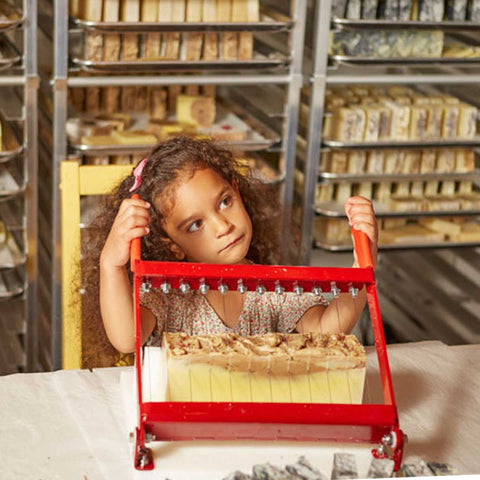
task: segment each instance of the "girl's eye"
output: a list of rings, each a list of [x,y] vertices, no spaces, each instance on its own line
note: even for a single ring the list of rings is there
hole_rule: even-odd
[[[227,195],[221,202],[220,206],[224,208],[230,206],[232,202],[232,197],[229,195]]]
[[[202,221],[200,220],[198,220],[194,222],[188,227],[187,232],[194,232],[199,230],[202,225]]]

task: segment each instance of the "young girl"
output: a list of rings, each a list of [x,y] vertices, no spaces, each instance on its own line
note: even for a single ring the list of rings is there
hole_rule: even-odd
[[[131,240],[142,236],[142,258],[149,260],[183,261],[223,264],[259,263],[270,264],[276,260],[278,234],[276,230],[275,205],[267,195],[268,189],[243,165],[236,161],[231,152],[207,140],[195,140],[179,137],[160,144],[136,168],[133,174],[122,182],[92,225],[92,230],[99,232],[96,242],[90,243],[94,251],[102,244],[99,266],[101,315],[108,339],[118,352],[133,352],[135,347],[132,295],[128,266]],[[350,294],[343,294],[329,304],[320,296],[286,294],[228,291],[225,295],[211,288],[205,295],[195,290],[185,294],[175,290],[167,294],[157,288],[141,295],[141,321],[142,343],[160,344],[163,331],[184,331],[189,334],[231,332],[243,335],[261,334],[271,331],[287,332],[299,331],[350,332],[365,304],[365,293],[361,292],[354,300]],[[345,205],[350,224],[368,235],[375,262],[377,247],[377,226],[371,202],[361,197],[352,197]],[[95,287],[97,282],[87,279],[87,287]],[[131,199],[135,192],[141,199]]]

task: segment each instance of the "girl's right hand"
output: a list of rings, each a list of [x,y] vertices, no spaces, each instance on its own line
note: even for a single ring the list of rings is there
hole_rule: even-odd
[[[100,264],[104,267],[123,267],[129,261],[131,241],[135,238],[142,237],[149,233],[150,216],[148,210],[151,205],[146,201],[139,199],[125,199],[121,204],[100,256]]]

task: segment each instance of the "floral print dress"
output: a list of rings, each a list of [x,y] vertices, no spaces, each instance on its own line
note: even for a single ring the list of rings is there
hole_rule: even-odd
[[[167,295],[159,289],[153,287],[149,293],[141,292],[140,297],[141,306],[151,311],[156,319],[156,325],[147,343],[151,345],[160,345],[163,332],[184,332],[190,335],[225,333],[235,333],[242,336],[262,334],[270,332],[291,333],[295,328],[297,323],[306,311],[310,308],[317,305],[328,306],[328,302],[323,297],[310,294],[297,295],[289,292],[279,295],[273,292],[267,292],[261,295],[255,292],[245,292],[244,297],[243,307],[235,327],[231,328],[225,325],[206,297],[197,291],[190,291],[186,295],[175,289]]]

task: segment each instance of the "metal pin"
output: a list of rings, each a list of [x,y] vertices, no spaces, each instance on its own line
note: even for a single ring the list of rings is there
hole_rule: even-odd
[[[180,284],[180,289],[183,294],[187,294],[188,293],[190,289],[190,285],[186,282],[182,281]]]
[[[171,284],[168,282],[163,282],[160,287],[162,292],[165,294],[169,294],[171,291]]]
[[[331,287],[330,291],[335,298],[338,298],[341,292],[339,288],[337,286],[335,282],[331,282]]]
[[[293,287],[293,291],[295,294],[299,296],[303,294],[304,290],[303,287],[302,287],[296,283],[295,283]]]
[[[220,282],[218,286],[218,289],[221,294],[224,295],[228,292],[228,285],[224,283]]]
[[[358,296],[359,290],[360,289],[356,288],[352,285],[350,285],[349,290],[350,293],[354,298]]]
[[[266,289],[264,285],[260,284],[256,286],[256,292],[261,295],[263,295],[266,291]]]
[[[246,285],[244,285],[242,279],[238,280],[237,291],[242,294],[244,294],[246,293],[248,289]]]
[[[284,294],[285,290],[285,289],[281,284],[277,282],[275,286],[275,292],[277,295],[281,295]]]
[[[200,282],[199,286],[199,290],[202,295],[206,295],[207,294],[209,290],[209,286],[206,284],[204,279],[201,279]]]
[[[141,284],[141,288],[144,293],[149,293],[151,290],[152,285],[151,284],[149,281],[146,281]]]
[[[317,286],[314,286],[312,289],[312,293],[316,296],[320,296],[322,292],[322,291],[321,287]]]

